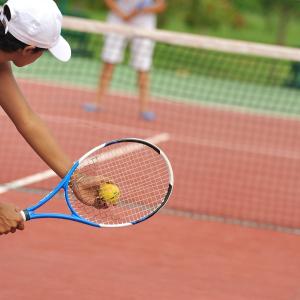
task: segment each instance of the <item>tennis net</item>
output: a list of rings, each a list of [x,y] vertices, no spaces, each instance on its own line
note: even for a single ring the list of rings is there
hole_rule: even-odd
[[[300,51],[296,49],[158,30],[148,31],[137,28],[111,25],[97,21],[66,17],[64,23],[64,34],[72,46],[73,54],[71,61],[65,64],[57,61],[46,52],[39,61],[30,66],[13,70],[26,97],[32,106],[47,123],[71,157],[75,159],[95,145],[114,138],[133,137],[147,138],[157,143],[169,156],[175,171],[175,191],[168,207],[173,210],[206,217],[252,224],[266,224],[272,227],[300,228],[300,192],[299,188],[300,166]],[[100,56],[104,46],[105,36],[116,34],[115,41],[120,43],[119,36],[126,37],[127,42],[150,40],[155,42],[151,72],[141,72],[132,67],[130,47],[126,49],[123,61],[116,65],[106,93],[102,96],[101,111],[87,113],[86,103],[92,103],[96,97],[98,83],[105,66]],[[2,115],[1,156],[1,182],[9,182],[35,174],[42,174],[47,168],[32,151],[17,133],[5,115]],[[156,113],[156,121],[144,121],[139,114],[139,100],[146,95],[150,100],[150,110]],[[50,188],[58,180],[50,175],[31,182],[30,188]],[[111,43],[110,56],[121,46]],[[147,73],[149,88],[144,90],[147,83],[141,77]],[[135,53],[137,44],[131,48]],[[140,58],[136,55],[137,66]],[[140,60],[143,66],[145,57]]]

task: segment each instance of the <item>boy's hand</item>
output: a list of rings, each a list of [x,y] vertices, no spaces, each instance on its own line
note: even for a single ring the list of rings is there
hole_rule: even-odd
[[[10,203],[0,203],[0,235],[10,233],[14,233],[17,229],[19,230],[23,230],[24,228],[24,222],[22,217],[20,213],[20,209],[16,207],[16,206]]]
[[[75,173],[72,177],[71,179],[70,186],[78,200],[80,201],[84,204],[88,206],[93,206],[98,209],[104,209],[109,207],[104,203],[102,203],[99,199],[99,190],[101,183],[106,182],[111,182],[100,175],[96,176],[91,176],[83,175],[79,173]]]
[[[127,22],[129,21],[140,14],[141,12],[141,10],[135,9],[134,10],[129,13],[129,14],[124,16],[123,19],[123,20]]]

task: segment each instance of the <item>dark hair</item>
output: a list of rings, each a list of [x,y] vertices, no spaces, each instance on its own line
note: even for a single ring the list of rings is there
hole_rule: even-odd
[[[20,49],[24,49],[28,45],[22,42],[17,39],[10,33],[9,32],[5,33],[5,28],[4,24],[0,21],[0,50],[4,51],[5,52],[14,52]],[[11,14],[8,6],[6,4],[3,8],[3,13],[6,17],[8,21],[11,19]],[[40,51],[44,51],[47,49],[45,49],[37,47],[32,51],[36,52]]]

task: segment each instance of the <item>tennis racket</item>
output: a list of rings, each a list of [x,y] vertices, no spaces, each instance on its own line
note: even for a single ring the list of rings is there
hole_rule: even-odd
[[[97,227],[120,227],[137,224],[148,219],[155,214],[167,203],[173,188],[173,173],[171,165],[165,153],[155,145],[145,140],[134,138],[125,138],[104,143],[94,148],[82,156],[73,166],[67,174],[55,188],[35,205],[20,212],[25,221],[42,218],[56,218],[70,220]],[[60,213],[39,213],[35,211],[62,191],[70,214]],[[118,187],[119,193],[118,199],[113,204],[105,202],[100,196],[100,187],[104,184],[111,184]]]

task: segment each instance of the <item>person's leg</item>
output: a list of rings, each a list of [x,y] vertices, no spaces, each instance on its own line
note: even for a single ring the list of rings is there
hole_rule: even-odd
[[[95,100],[95,104],[98,106],[100,106],[103,100],[103,95],[104,97],[107,93],[112,77],[115,65],[110,63],[105,63],[104,62],[101,76],[99,78],[98,86],[96,95]]]
[[[145,120],[151,121],[155,119],[155,114],[149,110],[150,96],[150,92],[149,94],[150,88],[150,72],[148,71],[137,71],[138,77],[139,97],[139,108],[141,117]]]
[[[151,98],[151,75],[152,61],[155,44],[153,40],[146,38],[135,37],[131,42],[131,64],[137,73],[137,82],[139,90],[139,116],[145,120],[150,121],[155,120],[155,113],[150,110]],[[154,15],[145,14],[133,19],[131,25],[138,28],[142,28],[146,30],[152,30],[156,28],[156,16]]]
[[[103,99],[107,93],[112,77],[115,65],[110,63],[103,63],[102,73],[101,74],[99,78],[98,83],[96,94],[94,101],[89,103],[85,103],[83,107],[87,112],[91,112],[100,111]]]
[[[82,106],[85,110],[91,112],[96,111],[100,111],[103,100],[108,91],[109,87],[113,74],[114,69],[116,64],[121,63],[123,59],[125,47],[126,47],[127,43],[126,37],[122,35],[114,33],[111,33],[107,35],[106,34],[105,39],[104,46],[102,50],[101,58],[103,63],[102,71],[98,79],[96,94],[91,103],[86,103]],[[110,14],[108,18],[108,24],[123,24],[122,20],[118,18],[114,15]]]
[[[150,80],[149,72],[145,71],[137,71],[138,78],[139,96],[139,106],[140,112],[143,112],[148,110],[149,100],[149,84],[150,86],[149,78]]]
[[[155,119],[155,114],[149,110],[150,102],[151,98],[150,83],[150,72],[152,61],[152,57],[154,46],[154,42],[148,39],[140,38],[136,38],[132,40],[131,49],[131,63],[133,67],[137,73],[137,82],[139,90],[139,107],[140,115],[144,120],[151,121]]]

